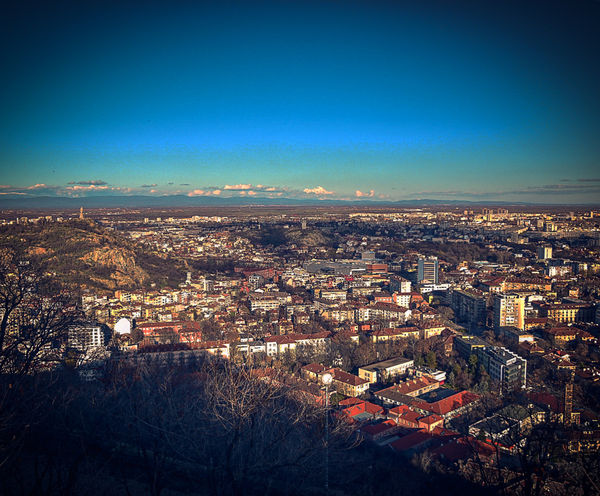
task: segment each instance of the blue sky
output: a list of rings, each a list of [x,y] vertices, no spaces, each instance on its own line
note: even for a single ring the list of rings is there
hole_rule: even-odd
[[[135,2],[22,2],[4,11],[1,28],[3,77],[0,83],[0,196],[44,195],[77,196],[108,194],[239,196],[397,200],[419,198],[579,203],[598,201],[600,190],[600,3],[591,0],[511,2],[440,1],[426,0],[419,2],[380,2],[296,1],[187,3]]]

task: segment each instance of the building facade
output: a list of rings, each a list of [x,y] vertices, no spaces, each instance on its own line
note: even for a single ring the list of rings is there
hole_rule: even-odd
[[[525,311],[525,300],[523,296],[516,294],[495,294],[494,299],[493,315],[494,321],[494,327],[497,331],[502,327],[507,327],[512,326],[522,330],[524,329]]]
[[[418,259],[417,282],[420,284],[438,284],[439,282],[438,274],[439,264],[437,257],[422,257]]]

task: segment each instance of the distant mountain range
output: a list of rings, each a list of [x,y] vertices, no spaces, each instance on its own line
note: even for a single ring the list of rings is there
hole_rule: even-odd
[[[173,207],[253,205],[278,206],[307,206],[311,205],[328,206],[374,206],[389,207],[398,206],[459,205],[546,205],[541,203],[525,202],[489,201],[444,200],[430,199],[419,199],[395,201],[359,200],[307,199],[244,197],[229,198],[217,197],[203,197],[199,196],[191,197],[184,195],[154,196],[141,195],[125,196],[108,195],[104,196],[93,196],[73,198],[69,197],[53,197],[49,196],[0,198],[0,209],[75,209],[81,206],[85,208],[152,207]]]

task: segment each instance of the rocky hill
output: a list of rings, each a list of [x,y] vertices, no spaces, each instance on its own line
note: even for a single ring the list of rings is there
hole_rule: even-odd
[[[148,251],[119,233],[107,229],[89,220],[60,223],[42,223],[34,225],[24,225],[4,226],[0,228],[0,248],[8,248],[23,252],[27,257],[38,258],[47,263],[48,270],[54,273],[63,282],[80,286],[84,288],[108,290],[123,289],[148,288],[154,282],[158,287],[167,286],[175,286],[185,278],[185,273],[182,263]]]
[[[334,234],[318,229],[301,230],[296,228],[288,229],[284,229],[279,227],[267,226],[259,231],[254,231],[250,236],[251,240],[256,243],[266,246],[276,246],[296,244],[298,246],[306,247],[331,246],[333,242]]]

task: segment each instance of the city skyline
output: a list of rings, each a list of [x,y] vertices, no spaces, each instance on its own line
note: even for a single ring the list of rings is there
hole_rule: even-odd
[[[583,204],[597,202],[600,186],[598,169],[600,122],[600,70],[598,66],[600,3],[582,0],[573,2],[503,2],[487,5],[430,1],[416,5],[406,2],[266,2],[164,6],[152,3],[35,5],[27,2],[6,9],[2,29],[2,64],[6,69],[0,99],[4,110],[0,119],[0,197],[128,195],[361,201],[442,200]]]

